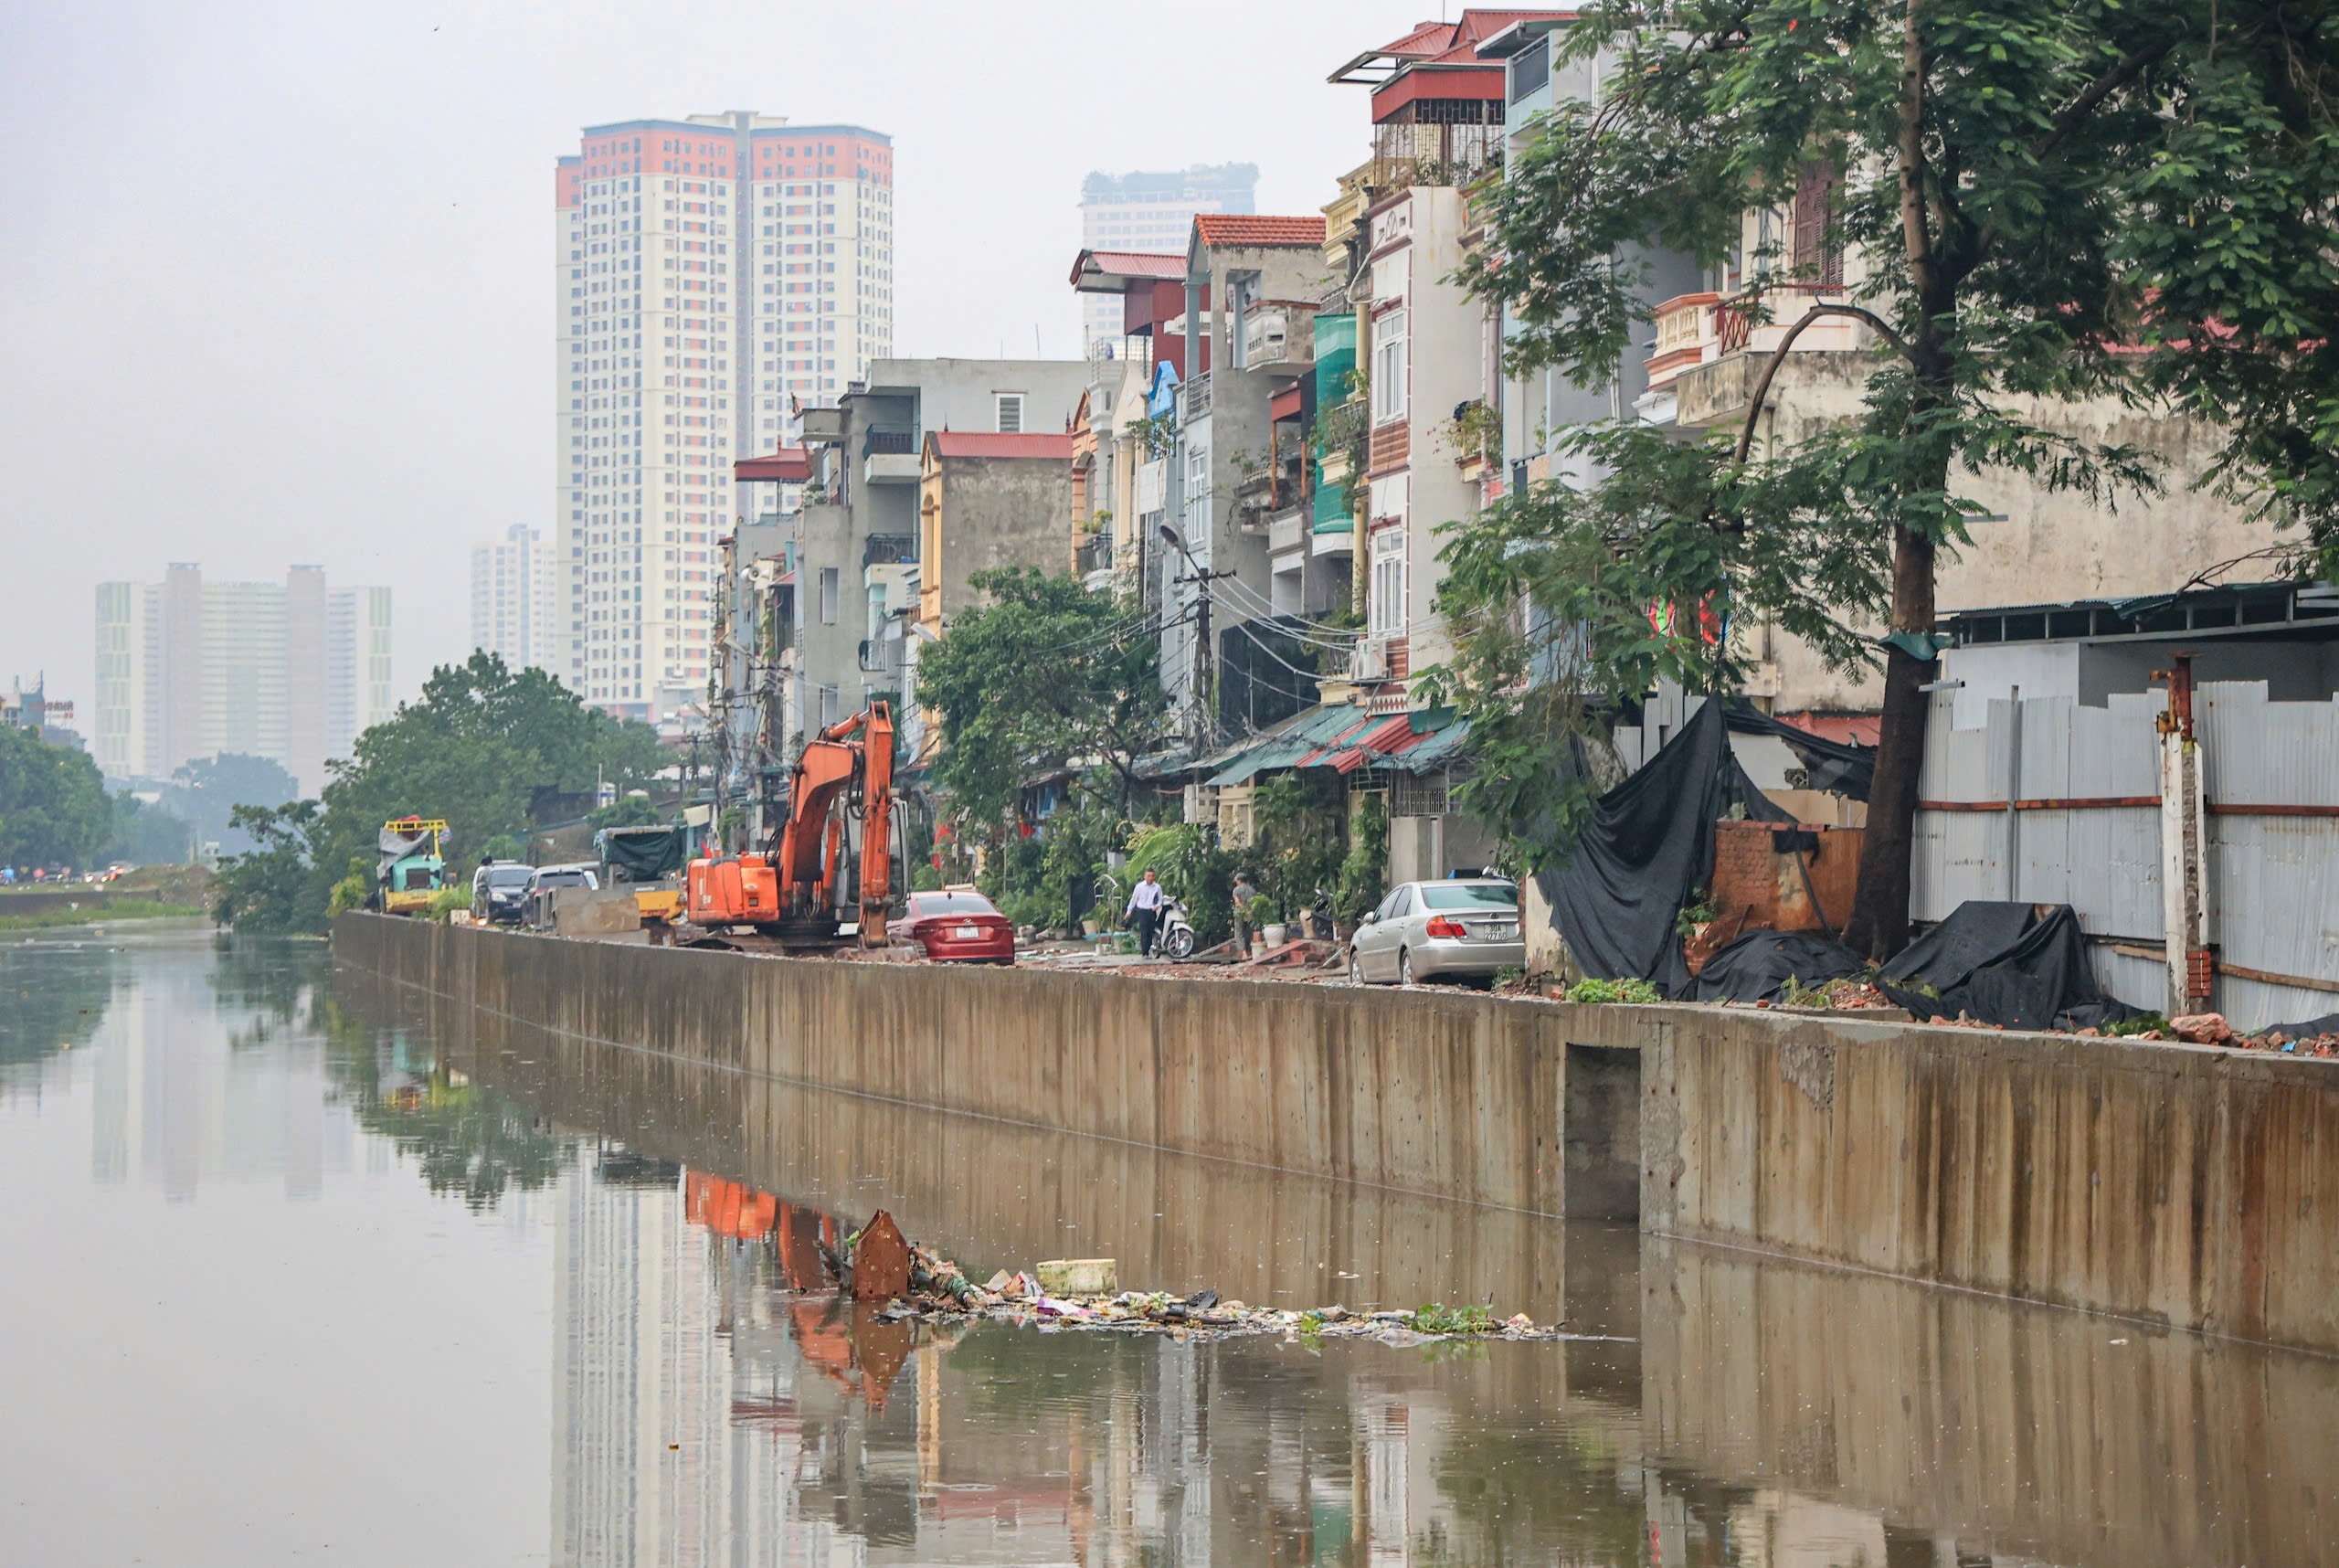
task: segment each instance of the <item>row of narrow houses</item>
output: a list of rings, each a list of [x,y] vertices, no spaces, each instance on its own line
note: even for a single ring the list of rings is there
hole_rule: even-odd
[[[918,660],[976,600],[970,576],[1002,564],[1071,573],[1127,606],[1133,634],[1157,638],[1169,717],[1144,774],[1232,848],[1248,843],[1258,789],[1292,770],[1328,769],[1385,813],[1390,881],[1498,864],[1503,848],[1453,801],[1472,761],[1468,731],[1424,680],[1455,651],[1439,605],[1445,525],[1529,487],[1592,482],[1564,454],[1572,430],[1633,420],[1690,440],[1737,429],[1796,311],[1750,312],[1750,293],[1841,302],[1861,285],[1863,258],[1828,249],[1824,167],[1783,207],[1747,211],[1738,249],[1716,266],[1685,255],[1645,254],[1646,336],[1597,376],[1506,375],[1503,348],[1518,325],[1456,280],[1488,240],[1485,196],[1556,102],[1597,101],[1601,69],[1553,60],[1568,12],[1471,9],[1356,54],[1328,74],[1357,93],[1365,154],[1314,213],[1199,215],[1180,252],[1079,249],[1066,274],[1075,294],[1117,302],[1121,328],[1080,361],[884,360],[831,405],[803,409],[800,442],[738,465],[770,500],[727,544],[714,698],[730,795],[765,801],[801,738],[880,696],[897,704],[912,776],[941,743],[916,704]],[[2251,578],[2263,527],[2195,482],[2216,451],[2215,430],[2108,399],[2032,411],[2161,459],[2167,478],[2159,494],[2108,510],[1995,471],[1977,479],[1970,544],[1942,562],[1937,597],[1947,631],[1918,850],[1917,917],[1935,921],[1966,895],[2073,897],[2074,872],[2034,873],[2042,836],[1976,848],[1973,803],[2016,797],[2006,779],[1964,802],[1944,795],[1949,758],[2014,705],[2145,700],[2181,644],[2201,683],[2261,683],[2275,702],[2328,704],[2339,683],[2339,618],[2328,594]],[[1834,669],[1782,629],[1753,620],[1726,628],[1746,673],[1733,696],[1797,732],[1847,745],[1875,741],[1879,678]],[[1870,328],[1842,317],[1800,333],[1773,378],[1753,450],[1784,449],[1853,410],[1872,365]],[[1750,729],[1732,742],[1753,781],[1809,823],[1857,830],[1866,808],[1850,794],[1815,788],[1792,746]],[[1681,728],[1699,699],[1662,684],[1615,715],[1616,760],[1635,768]],[[2266,1008],[2309,1012],[2339,966],[2330,942],[2263,969]],[[2160,920],[2102,911],[2106,951],[2163,941]],[[2074,840],[2050,858],[2066,868],[2090,857]]]

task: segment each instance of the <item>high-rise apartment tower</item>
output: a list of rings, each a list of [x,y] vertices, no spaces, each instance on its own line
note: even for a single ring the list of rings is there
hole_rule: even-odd
[[[558,576],[553,551],[538,530],[514,524],[503,541],[473,547],[471,555],[471,636],[474,648],[494,652],[513,671],[532,667],[557,673],[562,669],[556,652],[555,630],[558,623]]]
[[[1132,173],[1117,175],[1092,172],[1082,184],[1082,245],[1085,249],[1186,254],[1192,218],[1199,213],[1254,213],[1258,167],[1248,163],[1194,166],[1177,171]],[[1084,351],[1101,342],[1118,343],[1124,335],[1123,302],[1119,295],[1083,294]]]
[[[347,758],[358,734],[394,712],[389,589],[382,588],[329,588],[321,567],[293,567],[283,582],[206,582],[197,565],[173,563],[159,584],[104,583],[96,590],[97,688],[92,750],[103,772],[114,778],[165,779],[189,760],[228,753],[265,757],[287,768],[305,795],[323,789],[328,758]]]
[[[890,138],[854,125],[801,125],[745,111],[674,120],[640,120],[587,128],[579,154],[557,160],[556,546],[561,578],[558,672],[586,701],[628,716],[665,719],[703,693],[707,674],[715,540],[746,508],[731,480],[733,461],[783,445],[800,407],[831,402],[872,359],[891,355],[893,325],[893,167]]]

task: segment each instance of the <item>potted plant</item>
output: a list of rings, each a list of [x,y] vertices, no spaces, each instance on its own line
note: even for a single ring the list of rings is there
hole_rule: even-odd
[[[1279,945],[1285,938],[1285,927],[1281,923],[1270,924],[1277,919],[1274,906],[1265,895],[1253,896],[1247,910],[1249,923],[1255,935],[1254,947],[1260,943],[1269,947]]]

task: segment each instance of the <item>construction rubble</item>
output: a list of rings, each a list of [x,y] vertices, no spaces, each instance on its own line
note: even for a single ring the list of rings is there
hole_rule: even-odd
[[[1566,1333],[1557,1325],[1538,1325],[1523,1313],[1498,1319],[1488,1307],[1429,1305],[1416,1309],[1355,1312],[1339,1304],[1303,1311],[1255,1307],[1207,1289],[1190,1295],[1117,1289],[1117,1266],[1112,1259],[1060,1260],[1040,1264],[1036,1272],[997,1273],[979,1285],[934,1250],[905,1241],[887,1212],[880,1211],[840,1249],[822,1245],[820,1255],[842,1294],[863,1302],[882,1303],[878,1322],[993,1320],[1054,1332],[1071,1330],[1160,1335],[1181,1342],[1268,1335],[1299,1339],[1367,1339],[1399,1348],[1455,1340],[1550,1342],[1611,1338]]]

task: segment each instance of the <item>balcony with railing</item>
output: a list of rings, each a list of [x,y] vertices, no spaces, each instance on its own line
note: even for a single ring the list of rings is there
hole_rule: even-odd
[[[873,534],[865,537],[863,554],[864,569],[870,567],[911,562],[917,558],[918,540],[915,535],[889,534]]]
[[[1840,285],[1769,281],[1757,290],[1729,296],[1708,291],[1678,295],[1659,304],[1654,312],[1655,337],[1645,365],[1651,394],[1667,392],[1686,373],[1740,353],[1766,354],[1775,352],[1788,331],[1816,302],[1842,302],[1848,297]],[[1862,347],[1862,327],[1853,317],[1827,316],[1815,322],[1795,338],[1791,353],[1843,352]]]
[[[1481,105],[1475,101],[1463,101],[1455,107],[1462,113],[1491,109],[1496,116],[1490,122],[1431,122],[1420,121],[1375,125],[1371,185],[1378,196],[1413,185],[1460,186],[1500,167],[1506,139],[1498,104]],[[1440,102],[1425,102],[1413,107],[1428,111],[1445,107]]]
[[[1181,422],[1189,424],[1209,415],[1212,406],[1210,372],[1203,372],[1186,380],[1179,388],[1178,399],[1181,413]]]
[[[1109,531],[1099,530],[1081,536],[1075,544],[1074,553],[1074,572],[1092,590],[1101,591],[1110,586],[1115,562],[1114,541]]]
[[[915,429],[883,425],[870,427],[863,439],[864,479],[867,482],[916,482],[920,477],[919,434]]]
[[[1264,300],[1246,308],[1243,323],[1245,368],[1276,376],[1298,376],[1309,370],[1314,363],[1313,320],[1318,311],[1315,303]]]

